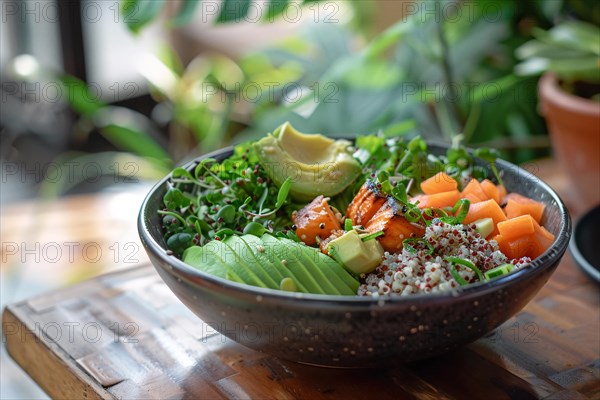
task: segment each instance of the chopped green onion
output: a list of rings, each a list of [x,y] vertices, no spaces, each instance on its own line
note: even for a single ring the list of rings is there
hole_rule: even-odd
[[[403,240],[403,248],[412,253],[417,253],[417,249],[413,246],[413,242],[415,244],[425,244],[428,248],[428,250],[424,251],[424,254],[428,254],[429,255],[433,254],[434,250],[433,246],[426,240],[422,238],[418,238],[414,237],[416,238],[408,238]]]
[[[464,282],[466,282],[458,273],[455,268],[455,265],[458,264],[468,268],[474,271],[480,281],[484,281],[484,277],[479,268],[474,265],[471,261],[457,257],[445,257],[445,260],[451,263],[451,273],[453,277],[459,284],[463,285],[456,277],[457,276]],[[455,273],[452,272],[454,269]],[[455,275],[456,272],[456,276]]]
[[[379,231],[365,236],[360,239],[364,242],[375,238],[384,234],[384,232],[383,231]]]
[[[470,205],[470,201],[467,199],[459,199],[454,206],[450,211],[451,214],[456,214],[458,211],[458,215],[451,215],[439,218],[442,222],[447,223],[453,225],[461,224],[464,220],[469,210]]]
[[[405,217],[409,222],[416,223],[423,219],[423,217],[420,210],[416,207],[412,208],[409,208],[405,214],[404,213]]]
[[[451,264],[450,272],[455,281],[461,285],[461,286],[465,286],[469,284],[467,281],[462,278],[456,269],[455,264]]]
[[[456,223],[461,224],[464,220],[469,210],[470,206],[470,201],[466,199],[460,199],[455,205],[452,210],[452,213],[456,213],[459,210],[458,215],[455,216],[456,222]]]
[[[345,231],[349,231],[353,229],[352,220],[348,218],[346,218],[344,224],[344,229]]]
[[[509,273],[514,269],[514,265],[509,263],[508,263],[501,265],[485,272],[484,275],[486,279],[490,280],[497,277],[508,274]]]

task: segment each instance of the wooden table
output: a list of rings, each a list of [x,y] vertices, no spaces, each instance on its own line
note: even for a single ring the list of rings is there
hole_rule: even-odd
[[[346,370],[311,367],[279,359],[250,350],[220,335],[189,312],[173,295],[140,253],[135,266],[100,276],[68,287],[12,304],[3,312],[3,329],[5,345],[13,359],[53,398],[284,398],[316,399],[325,398],[407,398],[430,399],[448,398],[515,399],[545,398],[550,399],[600,399],[600,290],[574,264],[569,254],[565,256],[553,277],[536,297],[517,315],[490,334],[468,346],[434,359],[417,362],[399,368],[374,370]],[[87,216],[86,224],[98,223],[97,235],[107,234],[107,247],[113,239],[107,232],[116,228],[114,220],[103,224],[97,214],[108,199],[96,203],[85,197],[86,206],[76,207],[69,202],[71,212]],[[552,162],[538,163],[536,172],[560,192],[566,193],[565,181]],[[139,243],[135,237],[124,235],[119,243]],[[68,212],[58,203],[54,213]],[[55,240],[60,233],[53,232],[46,240]],[[62,201],[77,202],[77,198]]]

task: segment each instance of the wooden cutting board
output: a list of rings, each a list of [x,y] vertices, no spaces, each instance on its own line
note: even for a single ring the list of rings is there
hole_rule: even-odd
[[[318,368],[279,359],[248,349],[217,333],[190,312],[176,299],[151,266],[147,265],[99,277],[66,289],[8,306],[3,313],[4,342],[11,356],[53,398],[147,398],[238,399],[253,398],[300,399],[405,398],[428,399],[459,398],[478,399],[577,399],[600,398],[600,342],[599,289],[574,267],[568,254],[554,276],[534,300],[520,313],[493,332],[469,346],[437,358],[413,363],[400,368],[360,370]]]

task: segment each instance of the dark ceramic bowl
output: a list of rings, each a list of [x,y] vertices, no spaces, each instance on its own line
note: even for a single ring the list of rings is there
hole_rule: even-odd
[[[343,367],[362,367],[387,366],[430,357],[474,341],[497,327],[523,308],[548,280],[556,268],[568,245],[571,234],[571,220],[563,202],[550,187],[526,171],[506,162],[498,162],[498,168],[503,171],[505,184],[510,191],[516,191],[546,204],[542,222],[556,237],[555,244],[525,268],[493,281],[470,285],[459,293],[449,294],[419,295],[378,300],[370,297],[336,296],[292,293],[243,285],[203,273],[185,264],[180,260],[167,254],[158,213],[169,176],[158,183],[151,191],[143,203],[139,217],[138,228],[143,245],[160,276],[183,303],[213,329],[250,348],[294,361],[322,366]],[[206,156],[221,159],[228,157],[232,149],[225,149]],[[430,145],[431,151],[439,154],[445,151],[444,146]],[[197,164],[197,160],[185,166],[190,170]]]

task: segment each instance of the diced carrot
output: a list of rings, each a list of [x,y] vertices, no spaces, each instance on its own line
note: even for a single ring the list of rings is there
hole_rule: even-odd
[[[322,239],[328,238],[335,230],[341,230],[340,223],[328,203],[328,199],[320,195],[307,205],[300,210],[292,214],[292,220],[296,228],[295,232],[299,239],[308,245],[312,246],[317,243],[317,235]]]
[[[397,215],[391,205],[386,202],[377,212],[365,227],[368,232],[373,233],[383,231],[384,234],[376,238],[385,250],[391,253],[401,250],[403,245],[403,240],[412,237],[422,237],[426,229],[421,225],[409,222],[403,215]]]
[[[497,185],[498,192],[499,198],[502,200],[507,195],[507,191],[505,187],[502,185]]]
[[[462,194],[458,197],[463,198],[465,198],[469,200],[471,204],[474,203],[480,202],[485,200],[487,199],[482,199],[472,193],[467,193],[466,195],[462,195]]]
[[[523,215],[529,214],[539,223],[541,220],[545,206],[543,203],[531,199],[517,193],[511,193],[503,197],[502,201],[506,203],[505,212],[508,218],[512,218]]]
[[[458,186],[457,181],[444,172],[438,172],[438,173],[427,179],[420,184],[421,189],[424,193],[428,195],[456,190]]]
[[[505,252],[505,255],[510,259],[516,259],[527,256],[534,259],[544,252],[536,238],[535,235],[531,234],[509,241],[507,241],[508,251]]]
[[[526,256],[534,259],[545,252],[552,244],[554,240],[554,235],[538,224],[530,217],[529,217],[534,229],[533,233],[524,235],[508,241],[501,233],[492,238],[497,241],[500,249],[510,260],[520,258]],[[498,225],[502,228],[502,224]]]
[[[502,221],[504,221],[507,219],[505,215],[499,205],[492,199],[476,203],[470,205],[469,210],[463,222],[464,224],[468,224],[477,220],[488,217],[493,219],[495,225]]]
[[[535,231],[535,220],[528,214],[505,220],[507,221],[498,222],[497,227],[499,232],[503,237],[505,239],[509,241],[533,234]]]
[[[427,195],[423,195],[418,198],[419,202],[418,207],[422,209],[427,208],[434,208],[453,207],[459,198],[459,193],[457,189],[452,191],[444,192]]]
[[[500,249],[504,254],[508,256],[507,252],[511,249],[508,247],[508,243],[499,233],[490,239],[497,242]],[[513,258],[514,257],[510,257],[508,258]]]
[[[535,235],[537,239],[544,251],[551,246],[554,241],[555,236],[545,228],[541,226],[536,222],[534,222]]]
[[[482,189],[486,194],[488,199],[492,199],[498,203],[499,203],[499,205],[501,200],[498,188],[495,184],[488,179],[484,179],[481,183],[481,187]]]
[[[470,193],[474,195],[478,198],[482,200],[480,201],[488,200],[489,198],[484,191],[481,186],[481,185],[477,179],[473,178],[463,189],[461,192],[461,197],[464,196],[468,195]]]
[[[374,183],[366,182],[361,188],[348,207],[346,213],[346,217],[351,219],[354,225],[365,225],[385,202],[386,198],[378,195],[372,186]]]

